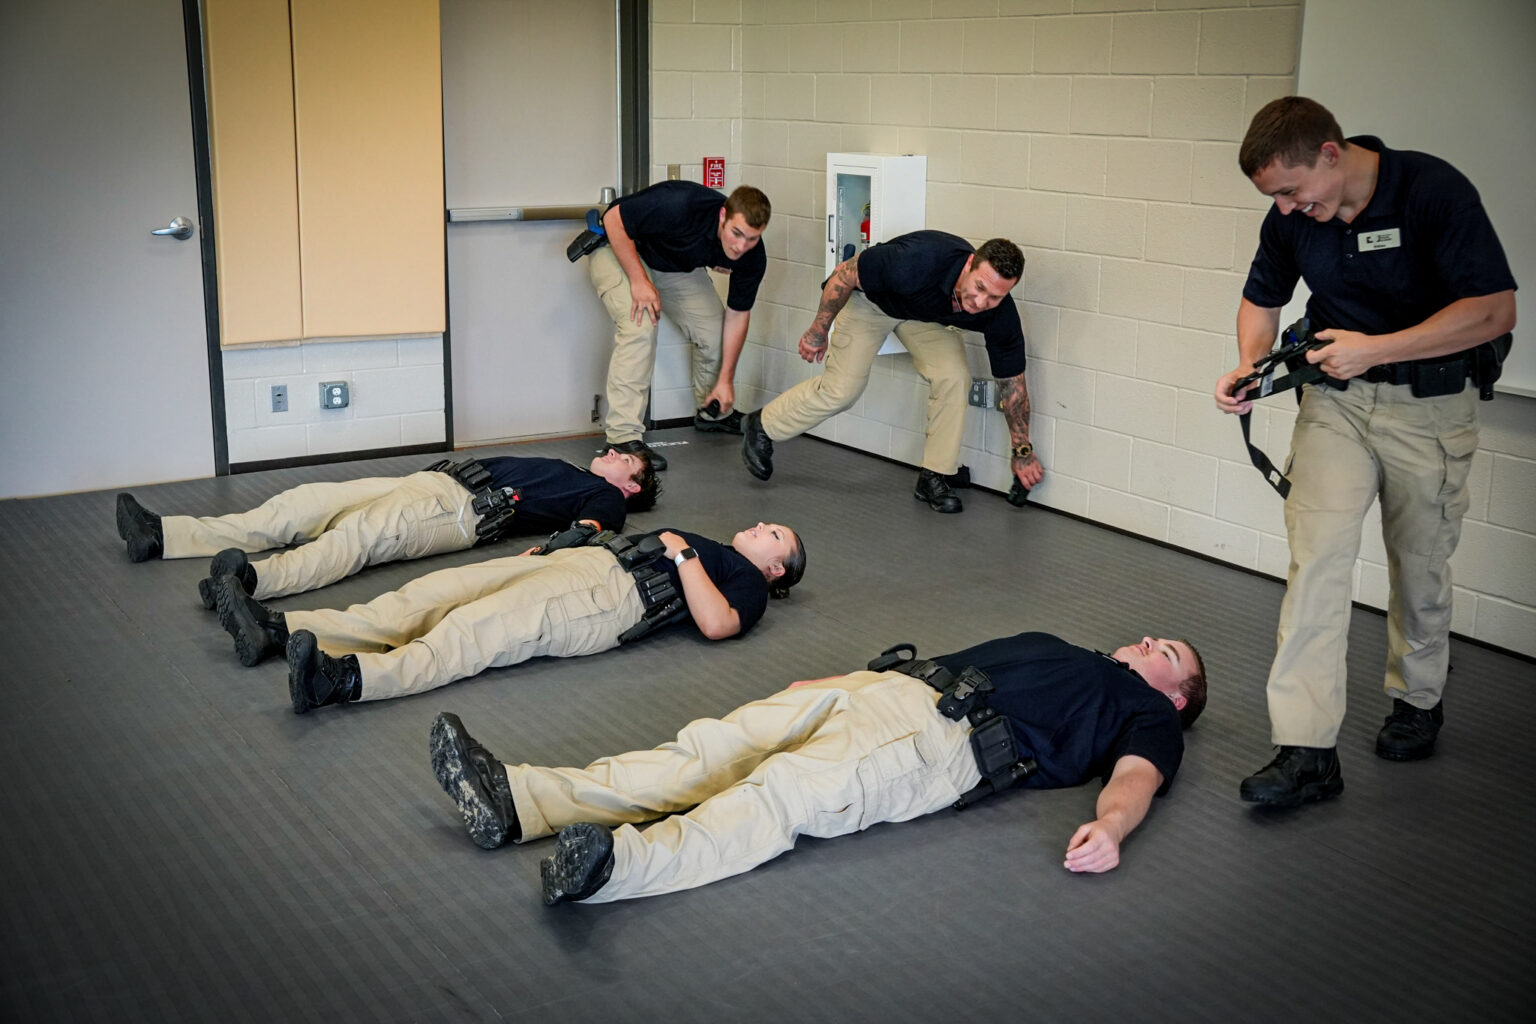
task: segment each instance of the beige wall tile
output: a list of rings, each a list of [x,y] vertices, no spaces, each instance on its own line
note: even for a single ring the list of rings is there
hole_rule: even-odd
[[[1000,0],[999,11],[1000,16],[1023,15],[1060,14],[1070,13],[1073,8],[1073,0]]]
[[[1154,203],[1148,208],[1146,230],[1146,259],[1189,267],[1203,267],[1226,270],[1231,266],[1233,259],[1235,212],[1218,208]]]
[[[655,25],[652,32],[651,51],[652,69],[657,70],[715,71],[732,71],[732,27],[713,25]]]
[[[766,168],[761,187],[769,196],[775,212],[793,216],[813,217],[812,196],[815,184],[810,172],[802,170]]]
[[[1136,375],[1141,378],[1202,393],[1209,392],[1218,378],[1230,368],[1225,365],[1229,358],[1230,336],[1161,324],[1141,323],[1137,335],[1134,361],[1123,365],[1134,365]]]
[[[1196,71],[1199,34],[1199,15],[1194,13],[1160,13],[1149,14],[1127,14],[1113,18],[1111,69],[1115,74],[1192,74]]]
[[[1034,135],[1031,144],[1030,188],[1100,196],[1104,191],[1107,146],[1105,140],[1099,139]]]
[[[1034,20],[1025,18],[1005,18],[964,22],[963,36],[963,69],[966,73],[1026,74],[1033,70]]]
[[[990,129],[995,127],[997,103],[997,80],[991,76],[977,75],[952,75],[936,74],[931,77],[932,94],[931,121],[935,127],[974,129]]]
[[[871,75],[870,122],[877,124],[924,126],[931,124],[931,76],[918,74],[884,75]]]
[[[907,72],[953,73],[962,67],[964,23],[957,21],[905,21],[901,23],[900,42],[900,71]]]
[[[1149,263],[1106,258],[1102,261],[1099,310],[1108,314],[1172,324],[1179,323],[1183,273],[1179,268]]]
[[[1031,404],[1033,408],[1047,411],[1056,421],[1056,434],[1058,441],[1067,422],[1085,425],[1091,423],[1093,414],[1094,372],[1082,368],[1039,360],[1032,362],[1028,370]]]
[[[1246,126],[1242,116],[1244,83],[1242,78],[1203,77],[1160,77],[1156,79],[1152,115],[1152,134],[1156,136],[1196,140],[1213,139],[1238,141]]]
[[[747,118],[759,118],[763,116],[763,112],[765,85],[765,76],[761,74],[743,74],[742,79],[742,117]]]
[[[1219,333],[1235,335],[1236,314],[1246,275],[1212,270],[1189,270],[1184,272],[1184,290],[1183,309],[1178,323],[1190,327]]]
[[[1096,377],[1095,408],[1095,425],[1135,437],[1168,444],[1174,442],[1177,389],[1136,378],[1101,372]]]
[[[963,133],[948,129],[901,127],[898,133],[898,142],[893,151],[906,154],[919,154],[927,156],[927,173],[928,181],[960,182],[961,178]]]
[[[764,236],[765,240],[771,235],[782,237],[784,257],[792,262],[814,267],[824,267],[824,251],[827,247],[824,220],[780,215],[776,211]]]
[[[1294,94],[1295,90],[1295,81],[1292,75],[1270,78],[1249,76],[1246,81],[1242,126],[1244,133],[1259,109],[1272,100]]]
[[[693,19],[693,0],[653,0],[649,8],[652,24],[669,23],[691,23]]]
[[[1071,107],[1071,79],[1066,76],[1004,76],[998,80],[997,128],[1008,130],[1064,134],[1069,130]]]
[[[1107,141],[1106,164],[1106,195],[1172,201],[1185,201],[1189,198],[1191,164],[1193,148],[1188,142],[1152,140],[1116,140]]]
[[[817,21],[828,22],[868,21],[871,16],[872,0],[817,0]]]
[[[799,23],[816,22],[817,16],[818,0],[767,0],[763,9],[764,21],[770,24]]]
[[[740,26],[743,22],[742,0],[694,0],[693,20],[697,23],[722,23]]]
[[[1191,201],[1199,204],[1234,207],[1257,211],[1267,211],[1273,201],[1256,189],[1251,181],[1242,174],[1237,161],[1239,146],[1235,143],[1200,142],[1194,145],[1193,172],[1191,182]]]
[[[1260,229],[1266,213],[1254,211],[1242,211],[1235,214],[1236,219],[1233,263],[1228,269],[1238,273],[1247,274],[1257,249]]]
[[[1001,186],[1007,188],[1021,188],[1028,182],[1029,148],[1029,136],[1022,133],[973,131],[962,135],[962,159],[961,180],[968,183]]]
[[[935,0],[933,7],[933,18],[995,18],[999,11],[999,0]]]
[[[788,125],[785,166],[815,171],[825,171],[827,154],[831,152],[841,152],[841,126],[814,122],[793,122]]]
[[[843,30],[818,24],[790,26],[789,31],[789,70],[793,72],[839,72],[843,70]]]
[[[1068,197],[1063,194],[1006,189],[998,191],[994,203],[997,232],[1027,249],[1043,248],[1060,249],[1065,248],[1065,224]]]
[[[734,118],[742,116],[742,87],[741,76],[733,73],[696,73],[692,76],[693,112],[695,117],[711,118],[724,117]]]
[[[807,74],[765,74],[763,113],[765,117],[786,120],[807,120],[815,117],[816,105],[816,76]]]
[[[692,76],[685,72],[653,72],[651,76],[651,114],[653,118],[686,118],[692,116]]]
[[[1107,487],[1123,491],[1129,486],[1131,438],[1126,435],[1063,419],[1058,420],[1055,443],[1055,471]]]
[[[1060,315],[1063,311],[1053,306],[1017,301],[1027,338],[1029,359],[1057,359]],[[1026,260],[1026,278],[1029,273],[1029,266]]]
[[[900,129],[893,125],[870,125],[842,125],[842,141],[839,152],[866,152],[889,153],[901,152]],[[930,165],[930,177],[933,172]]]
[[[1073,195],[1068,198],[1066,247],[1073,251],[1141,259],[1146,241],[1146,204],[1139,201]]]
[[[1112,44],[1112,16],[1094,16],[1050,17],[1040,19],[1036,22],[1034,67],[1037,73],[1076,74],[1109,73]]]
[[[932,17],[936,0],[882,0],[877,13],[883,18],[921,20]]]
[[[869,75],[819,74],[816,77],[814,120],[826,122],[867,123],[870,119],[871,92]]]
[[[987,187],[944,183],[929,183],[926,193],[926,218],[929,226],[959,235],[975,243],[991,237],[994,227],[993,190]]]
[[[1208,11],[1202,14],[1199,65],[1199,74],[1294,75],[1298,47],[1300,6],[1257,10]]]
[[[1101,259],[1097,256],[1044,249],[1026,249],[1027,263],[1021,298],[1027,301],[1094,312],[1100,308],[1100,289]]]
[[[780,121],[753,120],[745,123],[743,135],[744,162],[754,165],[781,167],[787,165],[787,123]]]
[[[1065,364],[1096,370],[1124,372],[1134,365],[1137,341],[1137,324],[1135,320],[1070,309],[1061,309],[1059,319],[1058,347],[1055,358]]]
[[[1152,82],[1151,78],[1095,76],[1075,76],[1072,81],[1070,129],[1073,133],[1127,136],[1146,136],[1151,128]]]
[[[743,70],[747,72],[782,72],[788,70],[789,29],[784,26],[746,26],[742,28]]]
[[[1169,507],[1128,493],[1118,488],[1090,485],[1088,514],[1090,518],[1115,528],[1160,541],[1164,540],[1168,529]]]
[[[1155,0],[1074,0],[1073,7],[1073,12],[1078,14],[1141,11],[1151,11],[1158,5]]]
[[[849,72],[893,72],[899,70],[901,26],[897,21],[856,23],[843,26],[843,70]],[[889,16],[882,7],[881,16]]]
[[[1167,542],[1221,561],[1248,568],[1257,568],[1257,546],[1261,536],[1257,532],[1190,512],[1175,508],[1171,510]]]

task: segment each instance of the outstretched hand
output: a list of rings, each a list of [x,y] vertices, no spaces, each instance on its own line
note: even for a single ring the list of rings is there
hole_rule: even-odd
[[[1063,867],[1075,873],[1103,873],[1119,865],[1119,842],[1114,833],[1102,822],[1095,820],[1079,827],[1069,842]]]

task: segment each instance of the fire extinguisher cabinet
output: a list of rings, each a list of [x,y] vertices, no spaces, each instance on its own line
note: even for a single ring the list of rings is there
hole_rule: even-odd
[[[926,156],[859,153],[829,153],[827,160],[827,186],[826,271],[828,275],[841,262],[870,245],[925,226]]]

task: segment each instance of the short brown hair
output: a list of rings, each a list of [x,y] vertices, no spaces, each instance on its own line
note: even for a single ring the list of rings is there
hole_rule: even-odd
[[[725,203],[726,220],[737,214],[741,214],[749,227],[759,230],[765,229],[771,216],[771,204],[765,193],[753,186],[740,185],[730,194]]]
[[[1182,728],[1188,728],[1200,715],[1206,706],[1207,698],[1206,670],[1200,653],[1189,640],[1181,638],[1192,654],[1194,659],[1193,673],[1178,685],[1178,691],[1186,698],[1185,706],[1178,711]]]
[[[989,263],[1001,278],[1012,280],[1017,280],[1021,278],[1026,259],[1019,247],[1006,238],[994,238],[989,240],[976,250],[974,264],[984,262]]]
[[[1250,124],[1239,151],[1239,164],[1244,175],[1251,178],[1278,159],[1287,167],[1315,165],[1321,144],[1331,141],[1343,147],[1345,141],[1341,128],[1331,112],[1315,101],[1305,97],[1289,96],[1271,101],[1258,111]]]

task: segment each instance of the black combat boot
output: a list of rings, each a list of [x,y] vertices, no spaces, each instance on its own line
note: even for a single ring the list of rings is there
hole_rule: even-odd
[[[1382,758],[1397,761],[1409,761],[1427,758],[1433,754],[1438,733],[1443,723],[1443,700],[1430,709],[1421,709],[1401,699],[1393,699],[1393,709],[1378,734],[1376,742],[1376,754]]]
[[[222,575],[231,575],[238,579],[247,594],[253,595],[256,588],[257,577],[255,569],[249,562],[245,553],[239,549],[229,548],[218,552],[212,559],[209,566],[209,576],[198,583],[199,594],[203,605],[206,609],[213,610],[217,607],[214,585],[217,578]]]
[[[588,823],[577,823],[562,828],[558,834],[556,852],[541,861],[541,878],[544,904],[551,906],[566,901],[580,901],[590,898],[610,879],[614,863],[612,830],[604,826]]]
[[[945,476],[925,468],[920,470],[914,493],[915,498],[926,502],[934,510],[943,513],[959,513],[964,509],[961,500],[957,495],[953,494]]]
[[[160,557],[163,552],[163,535],[160,516],[146,510],[126,491],[116,496],[116,525],[120,538],[126,541],[128,556],[131,562],[137,563]]]
[[[430,735],[430,759],[434,773],[442,788],[456,803],[470,838],[483,849],[494,849],[522,837],[505,767],[502,762],[469,735],[459,717],[450,713],[440,713],[432,725]]]
[[[288,640],[286,651],[289,670],[289,692],[294,713],[303,714],[313,708],[359,700],[361,695],[361,669],[354,654],[335,659],[320,651],[316,636],[310,631],[301,629],[294,632]]]
[[[1261,770],[1242,781],[1239,794],[1244,801],[1282,807],[1295,807],[1305,802],[1324,800],[1338,795],[1343,789],[1340,767],[1335,747],[1319,748],[1281,745],[1275,758]]]
[[[774,443],[767,435],[761,426],[761,410],[744,415],[741,423],[742,443],[741,451],[743,460],[749,471],[756,479],[767,481],[773,473],[772,458],[774,450]]]
[[[283,613],[274,611],[248,595],[237,577],[228,574],[215,577],[212,587],[220,623],[234,640],[237,653],[242,664],[249,668],[269,656],[281,653],[289,638],[289,633]]]

